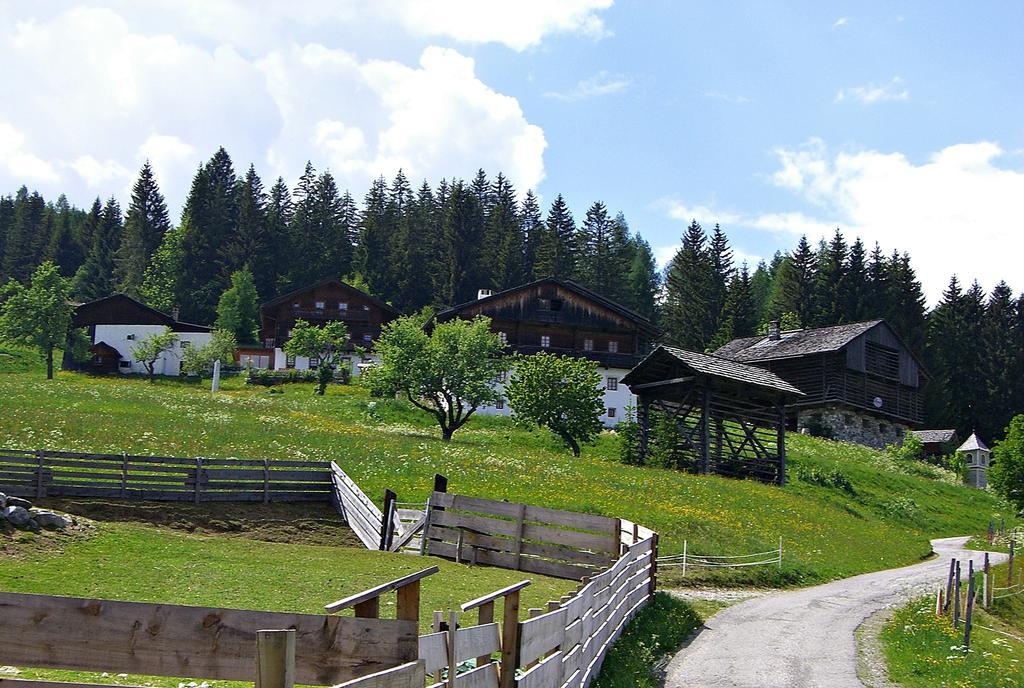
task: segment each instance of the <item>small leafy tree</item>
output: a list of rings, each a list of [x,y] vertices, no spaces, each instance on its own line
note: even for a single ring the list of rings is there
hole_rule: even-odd
[[[348,330],[342,321],[332,321],[321,327],[314,326],[302,319],[296,321],[289,340],[283,348],[288,355],[319,359],[317,395],[323,395],[333,375],[333,370],[338,364],[348,342]]]
[[[1024,512],[1024,414],[1017,414],[1006,429],[1006,437],[993,447],[993,461],[988,473],[988,479],[993,488],[1016,508],[1018,512]]]
[[[184,373],[201,377],[211,373],[216,359],[225,362],[233,362],[237,343],[234,334],[226,330],[218,329],[213,331],[210,342],[200,347],[188,347],[183,351],[181,368]]]
[[[455,431],[464,425],[480,406],[496,401],[498,397],[495,384],[505,364],[501,356],[504,346],[498,334],[490,332],[490,319],[482,316],[469,320],[456,320],[435,325],[430,334],[425,332],[420,321],[415,316],[404,316],[388,323],[374,347],[381,360],[380,364],[368,369],[360,379],[375,393],[387,396],[401,395],[436,419],[444,441],[449,441]]]
[[[53,356],[55,348],[66,345],[74,308],[71,303],[71,284],[69,280],[61,276],[56,265],[48,261],[38,265],[27,286],[13,280],[0,290],[0,336],[11,341],[40,349],[45,354],[47,365],[47,379],[53,379]]]
[[[907,432],[899,445],[893,444],[887,445],[886,450],[892,457],[898,460],[907,461],[921,459],[923,455],[923,444],[919,437],[913,433]]]
[[[166,327],[162,333],[154,333],[144,338],[131,348],[132,356],[141,363],[147,371],[150,383],[155,379],[155,369],[156,363],[164,353],[170,351],[179,340],[178,334]]]
[[[247,267],[231,274],[231,287],[222,294],[217,307],[217,327],[233,332],[237,341],[245,343],[258,341],[258,333],[259,299],[252,273]]]
[[[619,450],[620,462],[629,465],[642,465],[643,461],[640,452],[640,429],[634,406],[630,406],[625,409],[624,417],[615,428],[620,443]]]
[[[603,409],[600,373],[596,362],[581,358],[559,356],[551,354],[539,353],[533,355],[516,357],[512,377],[505,389],[515,421],[521,425],[546,427],[559,437],[576,457],[580,455],[580,443],[590,443],[602,430],[600,418]]]

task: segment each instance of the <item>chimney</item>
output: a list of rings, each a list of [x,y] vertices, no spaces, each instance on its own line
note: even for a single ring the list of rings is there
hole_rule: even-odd
[[[176,304],[172,309],[172,318],[176,321],[180,320],[179,319],[180,309]]]
[[[773,320],[769,322],[768,329],[768,339],[772,341],[776,341],[780,340],[780,320]]]
[[[493,295],[493,290],[485,288],[478,289],[478,300],[488,297]]]

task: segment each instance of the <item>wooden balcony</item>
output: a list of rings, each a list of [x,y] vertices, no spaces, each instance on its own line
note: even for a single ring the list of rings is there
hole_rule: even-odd
[[[366,323],[370,321],[369,312],[361,309],[341,310],[338,309],[292,308],[292,316],[297,319],[328,321],[339,321],[357,323]]]
[[[604,367],[631,369],[641,360],[642,356],[630,353],[624,353],[553,347],[544,347],[533,345],[517,345],[513,344],[510,348],[517,353],[528,355],[540,352],[583,358],[595,361]]]

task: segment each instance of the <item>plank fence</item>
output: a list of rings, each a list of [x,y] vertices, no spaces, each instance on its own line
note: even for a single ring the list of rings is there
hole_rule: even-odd
[[[381,545],[384,529],[384,516],[374,503],[333,460],[329,465],[329,474],[331,482],[331,500],[335,506],[363,544],[369,549],[382,549]]]
[[[151,501],[212,502],[225,501],[286,502],[331,501],[329,464],[321,462],[297,460],[194,458],[159,457],[134,455],[0,449],[0,489],[8,494],[27,497],[88,497]]]

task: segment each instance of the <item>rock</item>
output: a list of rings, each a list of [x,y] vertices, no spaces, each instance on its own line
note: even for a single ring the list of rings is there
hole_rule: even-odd
[[[16,506],[7,506],[0,514],[12,525],[18,528],[26,528],[31,521],[31,516],[25,507]]]
[[[12,496],[8,496],[6,502],[6,506],[13,506],[20,507],[26,510],[32,509],[32,503],[28,500],[18,497]]]
[[[32,513],[33,520],[42,528],[58,530],[66,528],[69,524],[69,521],[61,515],[55,513],[50,511],[36,511]]]

